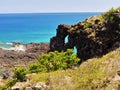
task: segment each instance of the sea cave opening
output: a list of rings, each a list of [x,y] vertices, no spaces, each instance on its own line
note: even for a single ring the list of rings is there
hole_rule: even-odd
[[[65,39],[65,43],[69,42],[68,41],[68,36],[66,36]]]
[[[74,48],[74,54],[77,54],[77,49],[75,45]]]

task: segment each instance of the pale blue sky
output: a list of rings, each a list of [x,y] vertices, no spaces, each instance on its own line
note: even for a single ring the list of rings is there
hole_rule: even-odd
[[[108,10],[112,7],[116,7],[120,6],[120,0],[0,0],[0,13],[29,13],[36,12],[34,13],[39,12],[103,12]]]

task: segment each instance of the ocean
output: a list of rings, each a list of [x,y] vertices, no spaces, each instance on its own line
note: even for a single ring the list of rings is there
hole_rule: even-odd
[[[75,24],[91,16],[97,15],[102,13],[96,12],[86,12],[82,13],[28,13],[10,14],[0,14],[0,47],[3,48],[10,48],[12,45],[12,43],[21,43],[25,44],[33,42],[37,43],[44,42],[50,42],[50,38],[56,34],[56,29],[59,24],[66,24],[70,25]]]

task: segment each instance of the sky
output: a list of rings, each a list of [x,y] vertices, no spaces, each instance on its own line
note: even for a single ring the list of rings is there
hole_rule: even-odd
[[[115,8],[119,6],[120,6],[120,0],[0,0],[0,13],[37,13],[54,12],[104,12],[108,10],[113,7]]]

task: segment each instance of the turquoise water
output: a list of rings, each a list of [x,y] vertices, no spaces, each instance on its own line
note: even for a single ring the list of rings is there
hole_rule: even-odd
[[[86,18],[91,16],[101,14],[96,12],[92,13],[36,13],[18,14],[0,14],[0,47],[7,47],[7,48],[11,47],[12,43],[15,42],[24,43],[24,44],[32,42],[37,42],[35,43],[44,42],[49,42],[51,37],[54,36],[55,36],[57,26],[60,24],[66,24],[71,25],[79,22],[84,20]]]

